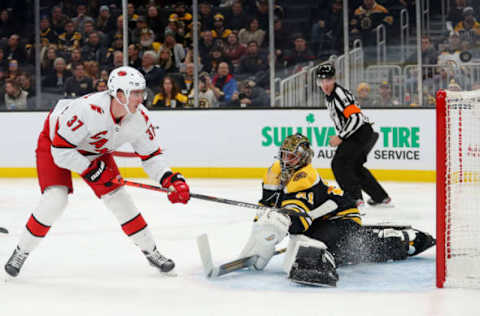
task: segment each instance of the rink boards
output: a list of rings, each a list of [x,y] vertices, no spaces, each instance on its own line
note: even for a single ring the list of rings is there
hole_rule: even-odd
[[[247,110],[201,110],[153,111],[150,118],[157,126],[162,148],[169,163],[173,168],[182,172],[188,177],[237,178],[260,178],[276,156],[280,144],[285,136],[299,132],[309,137],[315,152],[313,164],[325,178],[332,178],[330,162],[335,150],[328,145],[328,139],[336,133],[327,110]],[[370,153],[367,165],[380,179],[399,181],[435,181],[435,111],[431,109],[366,109],[365,113],[374,123],[373,127],[380,135],[377,143]],[[35,177],[35,149],[38,135],[47,116],[47,112],[2,112],[0,116],[0,127],[2,151],[0,158],[0,177]],[[138,158],[116,158],[124,177],[146,177]],[[125,145],[120,150],[126,152],[132,152],[131,146]]]

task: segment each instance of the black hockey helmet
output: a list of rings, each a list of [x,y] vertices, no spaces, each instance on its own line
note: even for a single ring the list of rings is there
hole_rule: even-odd
[[[333,64],[331,63],[324,63],[326,64],[322,64],[317,68],[316,73],[316,77],[317,85],[320,86],[320,80],[323,79],[331,78],[335,76],[335,68]]]

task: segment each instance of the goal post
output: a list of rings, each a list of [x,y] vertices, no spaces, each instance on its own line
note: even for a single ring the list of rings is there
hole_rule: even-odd
[[[436,114],[437,124],[437,131],[436,190],[437,194],[436,201],[437,214],[436,223],[437,238],[436,255],[436,283],[438,288],[447,287],[480,288],[480,90],[457,92],[440,90],[437,94]]]

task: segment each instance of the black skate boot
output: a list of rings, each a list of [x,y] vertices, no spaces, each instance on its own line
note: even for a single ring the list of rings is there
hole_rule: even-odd
[[[153,251],[150,253],[143,251],[147,259],[151,265],[157,268],[162,272],[168,272],[172,270],[175,266],[175,264],[172,260],[165,257],[158,251],[156,247],[155,247]]]
[[[7,262],[5,266],[5,270],[10,276],[15,277],[18,275],[23,265],[29,254],[20,250],[21,249],[17,246],[13,253]]]

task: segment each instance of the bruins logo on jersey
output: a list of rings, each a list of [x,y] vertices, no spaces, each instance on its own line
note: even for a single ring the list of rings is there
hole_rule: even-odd
[[[293,179],[293,181],[298,181],[302,179],[302,178],[306,178],[307,177],[307,173],[304,171],[300,171],[302,172],[298,172],[297,175],[296,173]]]

